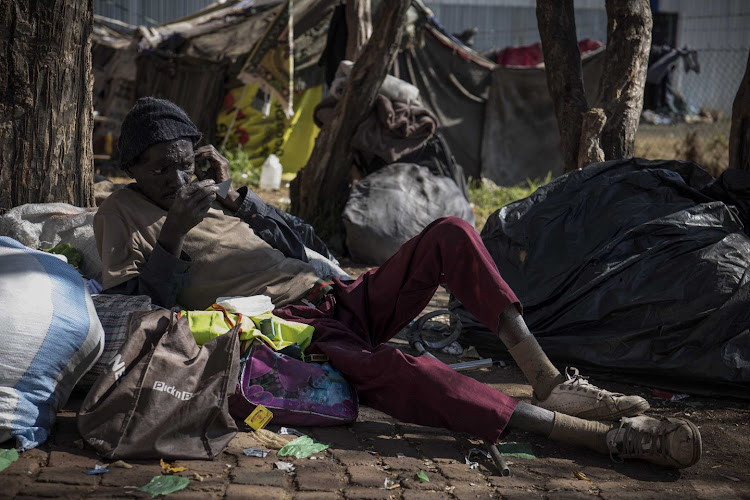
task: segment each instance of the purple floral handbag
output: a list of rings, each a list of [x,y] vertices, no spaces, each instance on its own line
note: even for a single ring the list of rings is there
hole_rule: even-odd
[[[281,425],[322,426],[341,425],[355,421],[358,413],[358,401],[355,391],[339,371],[328,364],[307,363],[275,351],[257,338],[244,353],[241,358],[238,384],[235,393],[229,397],[229,411],[235,418],[244,419],[260,404],[269,409],[273,414],[272,423]]]

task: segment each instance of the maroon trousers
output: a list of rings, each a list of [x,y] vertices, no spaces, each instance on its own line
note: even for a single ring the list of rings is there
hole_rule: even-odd
[[[415,237],[407,242],[384,264],[361,275],[357,280],[347,283],[337,281],[334,290],[318,308],[290,305],[275,311],[282,318],[314,325],[315,333],[306,353],[321,353],[328,356],[332,365],[344,374],[356,390],[362,403],[386,413],[402,421],[467,433],[497,443],[517,403],[514,398],[453,370],[443,363],[429,356],[413,357],[384,344],[414,319],[430,301],[439,285],[444,284],[476,318],[493,331],[497,331],[500,314],[510,305],[520,302],[504,281],[474,228],[461,219],[450,217],[436,220]]]

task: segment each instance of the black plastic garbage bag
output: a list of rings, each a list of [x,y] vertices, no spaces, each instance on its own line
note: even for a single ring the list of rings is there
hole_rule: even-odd
[[[600,163],[562,177],[527,197],[492,214],[481,234],[503,277],[522,301],[526,323],[554,362],[605,369],[620,378],[688,392],[750,396],[750,275],[750,241],[740,217],[748,200],[734,199],[732,194],[742,193],[750,180],[750,172],[716,181],[696,165],[684,162],[635,159]],[[465,341],[479,346],[491,337],[455,300],[453,306],[465,327]],[[495,335],[485,344],[500,347]]]
[[[346,230],[346,245],[353,259],[358,262],[373,264],[382,264],[407,240],[415,236],[435,219],[446,216],[457,216],[473,224],[474,218],[472,209],[461,190],[451,178],[432,174],[427,167],[406,163],[394,163],[374,172],[353,186],[342,216]]]

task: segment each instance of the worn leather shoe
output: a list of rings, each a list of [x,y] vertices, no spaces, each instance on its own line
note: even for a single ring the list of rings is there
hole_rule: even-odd
[[[532,404],[546,409],[589,420],[616,420],[622,417],[629,417],[639,415],[649,408],[649,404],[644,398],[637,396],[628,396],[601,389],[591,384],[581,375],[575,367],[566,368],[566,381],[555,387],[547,398],[539,401],[534,394],[532,398]]]
[[[639,416],[631,418],[622,418],[619,425],[608,432],[606,438],[611,457],[617,461],[627,458],[642,459],[663,466],[671,468],[684,468],[692,466],[700,459],[702,452],[702,441],[698,428],[690,421],[680,418],[664,418],[658,419],[645,416]]]

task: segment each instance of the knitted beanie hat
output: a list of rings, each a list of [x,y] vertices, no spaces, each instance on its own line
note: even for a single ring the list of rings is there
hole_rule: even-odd
[[[142,153],[153,144],[185,138],[191,139],[194,145],[201,139],[202,135],[184,111],[177,105],[167,100],[150,97],[144,97],[137,100],[122,122],[118,145],[120,154],[120,168],[126,168]]]

